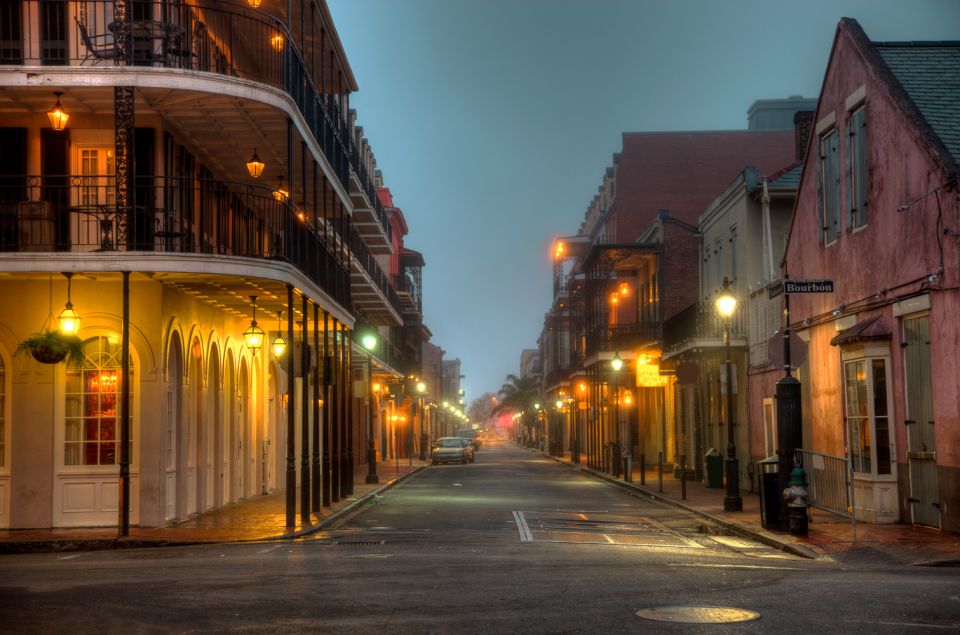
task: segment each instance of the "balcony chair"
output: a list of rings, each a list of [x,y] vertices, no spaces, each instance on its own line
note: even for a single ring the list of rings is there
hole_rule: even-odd
[[[106,41],[106,35],[99,35],[91,37],[84,24],[74,17],[81,39],[87,50],[87,54],[82,61],[85,61],[91,58],[98,60],[115,60],[116,54],[116,48],[114,44]],[[98,39],[98,44],[93,41]]]

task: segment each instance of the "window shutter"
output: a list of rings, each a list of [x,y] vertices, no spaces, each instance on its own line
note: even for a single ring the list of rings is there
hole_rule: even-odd
[[[857,131],[858,136],[857,141],[857,157],[859,165],[857,189],[858,189],[859,227],[867,224],[868,197],[869,191],[866,125],[865,108],[861,108],[857,113],[858,126]]]
[[[832,239],[836,239],[840,233],[840,209],[841,205],[840,194],[840,176],[839,153],[839,135],[835,129],[830,136],[831,165],[832,169],[831,181],[833,188],[831,204]]]
[[[817,174],[817,211],[818,233],[818,242],[823,245],[825,241],[825,231],[824,220],[826,213],[826,208],[824,198],[824,165],[825,161],[824,150],[824,143],[822,139],[818,142],[818,154],[819,156]]]
[[[846,140],[845,157],[845,179],[846,221],[846,229],[851,229],[854,225],[856,213],[856,198],[853,193],[852,189],[854,185],[859,179],[855,179],[853,173],[856,163],[852,159],[851,154],[856,144],[854,137],[856,133],[855,117],[849,124]]]

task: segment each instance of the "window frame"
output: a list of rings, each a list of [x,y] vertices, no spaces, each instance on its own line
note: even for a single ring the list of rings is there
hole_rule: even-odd
[[[841,350],[841,362],[840,367],[843,407],[844,455],[852,461],[854,473],[859,477],[881,480],[887,479],[896,480],[897,474],[894,427],[892,369],[891,353],[887,344],[869,343]],[[847,365],[863,363],[865,371],[864,382],[865,386],[866,414],[854,416],[866,418],[869,434],[869,471],[863,471],[854,457],[853,440],[850,433],[851,413],[847,375]],[[881,446],[877,428],[878,418],[885,419],[886,448],[888,455],[889,471],[884,473],[878,471]],[[886,413],[878,416],[876,411],[877,401],[876,391],[878,387],[875,368],[875,362],[883,362],[883,395]]]

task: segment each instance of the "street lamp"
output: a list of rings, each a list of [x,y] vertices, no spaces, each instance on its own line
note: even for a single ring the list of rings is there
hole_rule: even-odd
[[[611,467],[611,471],[614,477],[620,477],[620,452],[621,454],[620,425],[619,382],[619,372],[623,366],[623,361],[618,352],[615,352],[614,356],[611,360],[610,364],[614,374],[614,399],[615,403],[614,418],[614,428],[616,432],[616,439],[612,448]]]
[[[366,483],[375,484],[380,482],[376,471],[376,448],[375,439],[373,431],[373,423],[372,412],[374,405],[374,399],[372,379],[372,354],[376,347],[378,342],[378,337],[372,332],[368,332],[362,336],[361,343],[368,353],[368,397],[369,401],[367,410],[368,428],[368,473],[366,477]]]
[[[736,449],[733,422],[732,369],[730,339],[730,332],[732,317],[736,309],[737,301],[730,288],[730,281],[725,276],[721,292],[715,302],[717,310],[724,320],[724,338],[726,362],[726,396],[727,402],[726,415],[728,430],[728,438],[727,455],[725,463],[726,483],[726,494],[724,498],[724,511],[742,511],[742,500],[739,489],[739,470]]]
[[[420,418],[420,445],[419,460],[424,461],[426,460],[426,446],[428,442],[428,436],[425,432],[424,423],[425,414],[423,404],[423,396],[426,390],[426,384],[422,381],[418,381],[416,384],[416,389],[418,396],[418,407]]]

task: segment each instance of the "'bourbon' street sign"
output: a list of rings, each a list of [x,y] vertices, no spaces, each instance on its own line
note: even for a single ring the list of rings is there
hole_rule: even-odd
[[[816,279],[804,280],[800,279],[792,280],[788,279],[772,287],[768,288],[768,294],[771,299],[782,293],[794,294],[801,293],[832,293],[834,290],[833,280],[827,279]]]

